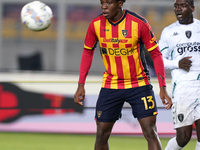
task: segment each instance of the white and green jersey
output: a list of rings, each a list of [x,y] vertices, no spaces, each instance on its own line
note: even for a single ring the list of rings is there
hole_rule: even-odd
[[[195,18],[193,23],[188,25],[183,25],[181,24],[177,21],[174,23],[166,27],[162,32],[161,37],[159,42],[159,46],[163,56],[164,60],[164,64],[166,69],[172,69],[172,73],[171,74],[174,81],[178,78],[180,78],[184,80],[192,80],[199,79],[200,77],[200,21],[196,19]],[[178,68],[178,62],[183,58],[188,56],[192,56],[191,61],[192,61],[192,65],[189,71],[187,71]]]
[[[167,69],[171,69],[172,83],[172,100],[173,104],[172,109],[174,128],[177,128],[189,125],[192,125],[194,121],[200,119],[200,21],[195,18],[193,23],[188,25],[181,25],[178,21],[166,27],[162,32],[161,37],[159,42],[159,46],[163,56],[165,68]],[[189,59],[193,62],[191,68],[187,71],[178,67],[179,59],[180,61],[183,57],[193,56]]]
[[[177,21],[174,23],[166,27],[162,32],[161,37],[159,42],[159,46],[163,56],[165,68],[168,69],[172,69],[171,73],[172,79],[172,95],[173,97],[175,93],[177,93],[181,94],[181,91],[176,91],[179,89],[175,88],[178,85],[182,85],[183,82],[188,81],[189,84],[193,82],[189,82],[191,81],[195,81],[199,80],[200,82],[200,20],[194,19],[194,23],[187,25],[183,25],[181,24]],[[183,58],[188,56],[192,56],[193,57],[189,59],[192,61],[192,65],[189,71],[187,71],[178,67],[178,62]],[[187,86],[189,85],[184,85]]]

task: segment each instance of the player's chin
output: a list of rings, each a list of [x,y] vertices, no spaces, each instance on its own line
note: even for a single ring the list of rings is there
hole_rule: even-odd
[[[110,19],[109,16],[103,16],[107,19]]]
[[[104,14],[104,17],[107,19],[112,19],[109,14]]]
[[[179,18],[177,17],[178,22],[181,24],[185,24],[186,22],[187,21],[182,18]]]

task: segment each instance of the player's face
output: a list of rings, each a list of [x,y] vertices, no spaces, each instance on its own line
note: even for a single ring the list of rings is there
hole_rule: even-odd
[[[184,24],[189,24],[193,22],[193,14],[192,14],[194,10],[194,6],[190,6],[188,2],[186,1],[188,0],[175,0],[174,6],[174,10],[176,17],[179,22],[179,23]]]
[[[101,8],[106,19],[109,19],[113,21],[116,21],[120,19],[122,15],[122,7],[123,3],[122,1],[118,1],[118,2],[115,0],[100,0]]]

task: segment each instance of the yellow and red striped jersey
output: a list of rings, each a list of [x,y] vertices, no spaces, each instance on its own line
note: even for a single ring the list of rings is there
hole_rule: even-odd
[[[84,48],[93,50],[95,47],[97,42],[99,42],[100,48],[101,53],[104,65],[106,70],[103,75],[103,81],[102,86],[103,88],[120,89],[124,89],[142,86],[150,84],[149,77],[149,71],[148,71],[144,53],[144,45],[148,51],[155,49],[158,45],[156,39],[148,22],[146,19],[133,12],[124,9],[123,16],[117,22],[113,22],[107,19],[102,15],[98,16],[97,18],[93,19],[89,26],[86,36],[85,41]]]

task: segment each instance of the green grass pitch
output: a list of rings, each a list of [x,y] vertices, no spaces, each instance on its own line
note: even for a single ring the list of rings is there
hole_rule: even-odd
[[[93,150],[95,139],[95,135],[85,135],[63,134],[56,134],[34,133],[18,133],[0,132],[0,149],[3,150]],[[127,136],[113,136],[113,134],[110,138],[109,142],[110,146],[110,150],[147,150],[147,144],[144,138],[143,137]],[[191,139],[190,143],[182,150],[190,150],[195,149],[196,141],[196,139]],[[161,138],[160,137],[163,148],[164,149],[169,139],[170,138]]]

